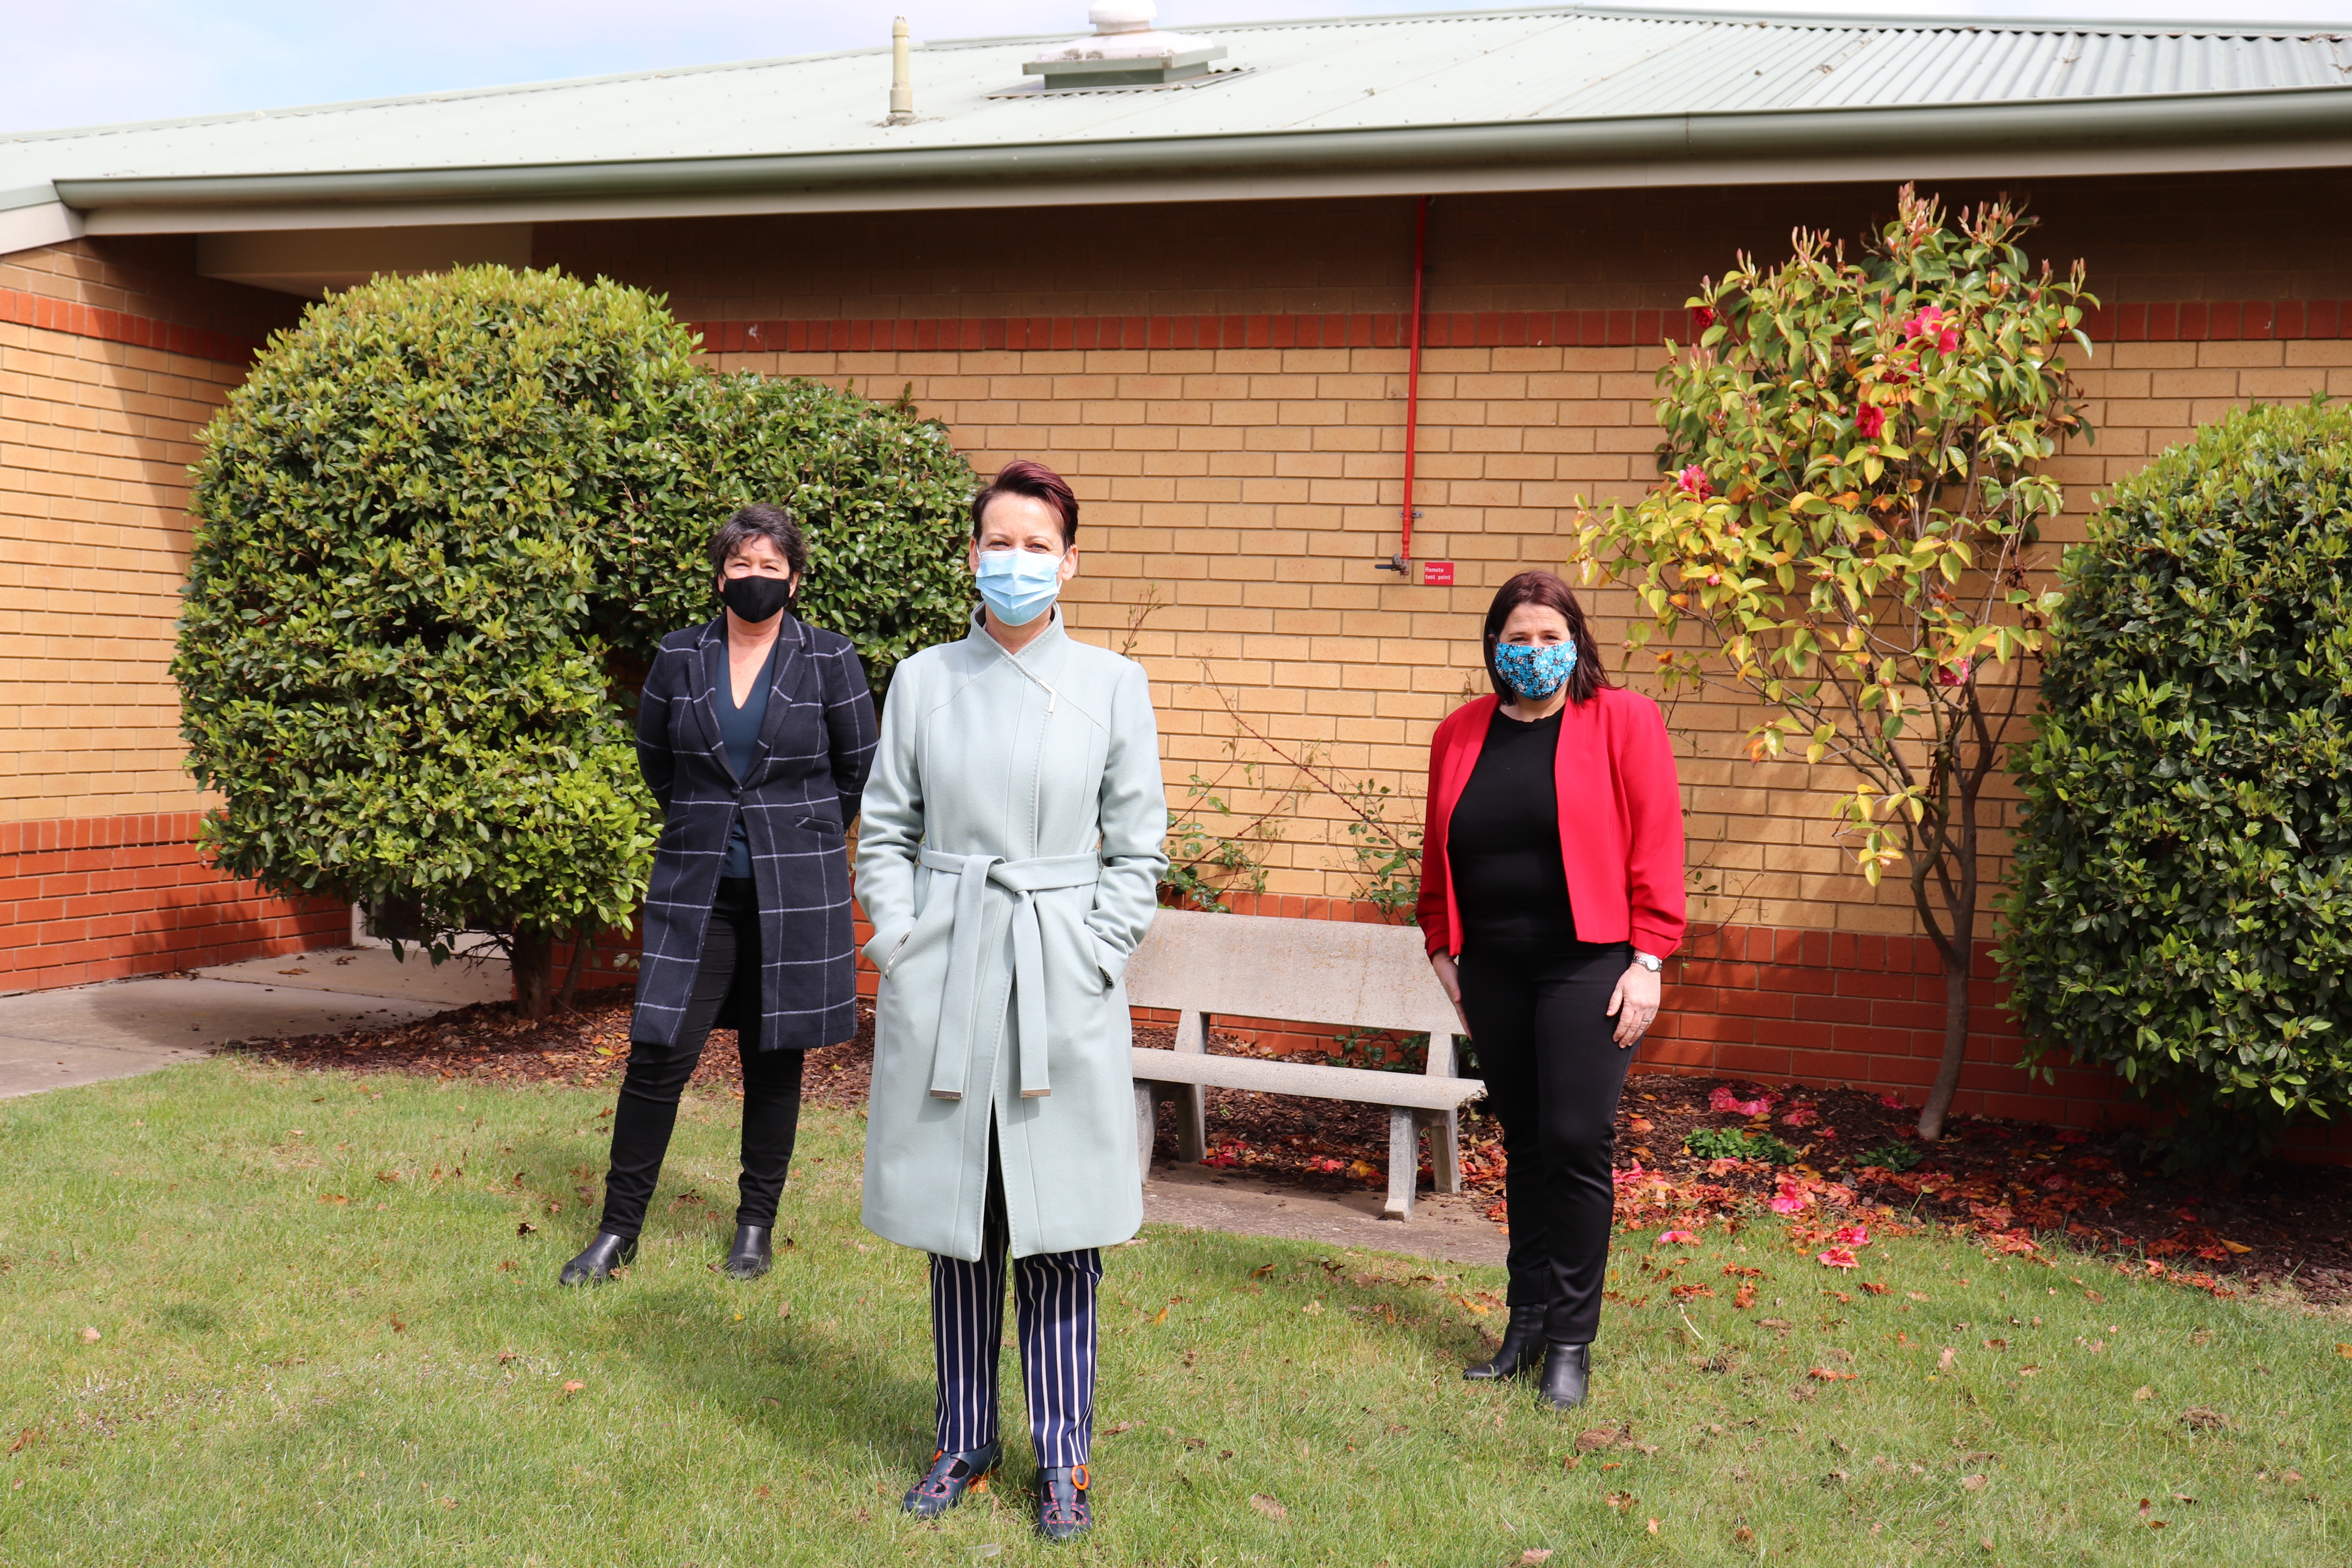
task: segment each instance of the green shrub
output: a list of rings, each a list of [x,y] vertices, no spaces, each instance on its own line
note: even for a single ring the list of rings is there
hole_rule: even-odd
[[[1856,1156],[1856,1164],[1864,1167],[1875,1166],[1897,1172],[1908,1171],[1921,1163],[1924,1153],[1913,1144],[1891,1143],[1865,1151]]]
[[[1793,1164],[1799,1157],[1798,1151],[1780,1138],[1769,1132],[1730,1127],[1706,1127],[1695,1129],[1685,1135],[1684,1151],[1703,1159],[1736,1159],[1765,1161],[1776,1165]]]
[[[802,510],[813,541],[809,616],[853,637],[880,683],[907,651],[961,625],[961,522],[971,474],[937,425],[839,391],[704,374],[692,363],[693,340],[650,295],[606,283],[483,267],[372,284],[329,299],[273,341],[205,433],[192,500],[196,529],[174,669],[194,772],[226,801],[204,825],[203,843],[223,868],[282,891],[404,909],[428,943],[469,926],[505,934],[532,1011],[545,1005],[547,944],[557,931],[626,925],[644,890],[656,829],[656,806],[638,778],[627,715],[660,637],[718,613],[704,548],[713,525],[742,500],[771,498]]]
[[[2352,414],[2315,405],[2235,412],[2116,489],[2063,566],[2064,595],[2034,741],[2011,759],[2025,800],[2000,952],[2018,1012],[2038,1058],[2109,1064],[2137,1090],[2176,1110],[2175,1163],[2240,1158],[2266,1145],[2294,1118],[2328,1115],[2352,1103],[2346,981],[2351,961],[2352,729]]]

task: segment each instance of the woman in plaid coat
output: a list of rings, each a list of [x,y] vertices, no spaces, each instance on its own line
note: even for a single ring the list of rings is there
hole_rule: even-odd
[[[772,1264],[771,1234],[796,1132],[803,1052],[850,1038],[856,1031],[855,953],[845,844],[877,744],[876,715],[862,665],[846,637],[801,623],[788,609],[804,568],[805,546],[796,522],[781,509],[758,504],[737,511],[716,533],[709,552],[725,610],[718,620],[667,637],[642,692],[636,737],[642,771],[665,816],[643,921],[643,950],[629,1061],[616,1110],[604,1214],[596,1238],[562,1270],[564,1285],[604,1279],[631,1258],[667,1151],[680,1096],[713,1026],[736,1028],[745,1080],[737,1236],[721,1266],[734,1279],[757,1279]]]

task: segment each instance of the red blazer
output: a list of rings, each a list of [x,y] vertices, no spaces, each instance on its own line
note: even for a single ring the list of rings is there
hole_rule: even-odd
[[[1587,942],[1625,942],[1662,959],[1676,951],[1685,926],[1685,845],[1678,783],[1669,738],[1655,703],[1624,688],[1602,688],[1581,704],[1570,700],[1564,711],[1555,765],[1563,862],[1578,937]],[[1449,820],[1471,776],[1499,700],[1491,694],[1460,708],[1443,721],[1433,737],[1418,916],[1430,953],[1461,952],[1460,922],[1447,852]]]

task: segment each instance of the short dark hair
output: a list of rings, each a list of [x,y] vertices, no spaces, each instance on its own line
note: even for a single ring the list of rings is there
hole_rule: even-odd
[[[1611,684],[1602,668],[1599,648],[1582,608],[1570,586],[1559,576],[1545,571],[1528,571],[1513,576],[1498,589],[1486,616],[1483,638],[1484,661],[1494,690],[1506,704],[1517,700],[1519,694],[1503,679],[1496,666],[1495,651],[1511,611],[1524,605],[1536,605],[1558,610],[1565,619],[1577,651],[1577,661],[1567,683],[1570,700],[1580,705],[1599,689]]]
[[[753,539],[763,537],[772,542],[784,557],[795,578],[803,574],[807,552],[805,538],[796,519],[786,509],[769,503],[754,503],[739,509],[714,532],[709,548],[713,573],[723,576],[726,562]]]
[[[973,497],[971,506],[972,537],[977,542],[982,531],[983,514],[988,505],[1001,495],[1019,495],[1041,500],[1053,509],[1059,519],[1066,550],[1075,545],[1080,507],[1068,483],[1054,470],[1034,460],[1016,458],[1003,465],[992,480]]]

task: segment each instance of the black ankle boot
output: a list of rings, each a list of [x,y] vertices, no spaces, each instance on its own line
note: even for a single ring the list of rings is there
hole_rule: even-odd
[[[1511,1307],[1501,1345],[1491,1360],[1466,1367],[1462,1374],[1465,1380],[1478,1381],[1516,1378],[1537,1365],[1544,1356],[1543,1328],[1548,1309],[1541,1304]]]
[[[614,1268],[633,1262],[638,1245],[635,1238],[625,1238],[607,1233],[600,1233],[587,1247],[564,1265],[559,1278],[560,1286],[571,1286],[610,1280]]]
[[[1590,1344],[1549,1343],[1546,1349],[1546,1362],[1539,1396],[1542,1403],[1557,1410],[1571,1409],[1586,1401],[1590,1378]]]
[[[772,1226],[739,1225],[731,1249],[720,1265],[720,1271],[730,1278],[743,1281],[757,1279],[769,1272],[772,1265]]]

